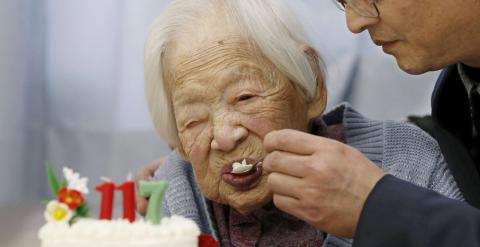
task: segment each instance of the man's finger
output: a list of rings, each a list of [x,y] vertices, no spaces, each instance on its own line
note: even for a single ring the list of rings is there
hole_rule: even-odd
[[[287,129],[272,131],[267,134],[264,139],[263,143],[265,148],[267,152],[271,152],[275,150],[279,150],[293,153],[298,154],[309,155],[314,153],[318,149],[319,145],[327,145],[328,143],[327,139],[322,137],[299,131],[295,130]]]
[[[137,182],[141,180],[148,180],[153,176],[155,172],[161,165],[164,161],[165,158],[161,158],[161,159],[156,160],[144,166],[138,170],[135,177]]]
[[[294,198],[278,194],[274,194],[273,197],[273,201],[275,206],[279,209],[287,213],[294,215],[296,215],[297,211],[302,208],[301,207],[300,201]]]
[[[298,189],[301,187],[301,179],[294,177],[293,177],[279,173],[273,173],[268,175],[267,185],[268,187],[273,193],[298,199],[297,197],[300,193]]]
[[[146,214],[148,204],[148,200],[142,197],[138,196],[137,197],[137,205],[136,203],[137,210],[140,215],[145,216]]]
[[[308,160],[308,156],[304,156],[290,153],[281,151],[275,151],[266,155],[263,161],[263,168],[268,172],[276,172],[281,173],[299,178],[302,178],[308,175],[305,168],[304,170],[304,165]]]

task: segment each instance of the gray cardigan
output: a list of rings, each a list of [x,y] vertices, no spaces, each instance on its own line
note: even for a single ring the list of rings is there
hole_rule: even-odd
[[[353,109],[347,104],[342,104],[322,116],[323,121],[328,125],[338,123],[342,123],[345,129],[347,144],[359,150],[387,173],[420,186],[434,190],[452,199],[464,200],[449,170],[436,141],[426,133],[417,127],[410,124],[390,121],[378,121],[367,119]],[[197,223],[203,233],[211,234],[218,239],[218,234],[214,220],[210,203],[201,194],[196,184],[190,164],[182,160],[176,152],[172,152],[167,158],[165,162],[155,174],[155,179],[169,181],[169,188],[166,193],[162,209],[162,217],[173,215],[181,215],[191,219]],[[351,246],[352,240],[329,235],[324,242],[323,246],[331,247],[338,246]]]

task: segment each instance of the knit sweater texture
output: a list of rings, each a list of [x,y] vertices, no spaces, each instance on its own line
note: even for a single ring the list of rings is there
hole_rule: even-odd
[[[431,189],[450,198],[464,200],[453,177],[448,169],[437,142],[429,135],[414,125],[402,122],[370,120],[364,117],[345,102],[317,119],[321,119],[328,125],[342,123],[345,129],[346,139],[347,144],[357,149],[387,173],[420,186]],[[169,187],[166,193],[162,207],[162,217],[167,217],[171,215],[180,215],[195,221],[203,233],[211,234],[218,239],[218,233],[214,220],[210,203],[201,193],[196,183],[190,163],[182,160],[177,152],[172,152],[161,166],[155,173],[154,179],[168,181]],[[333,247],[352,246],[353,240],[329,235],[324,241],[323,246]]]

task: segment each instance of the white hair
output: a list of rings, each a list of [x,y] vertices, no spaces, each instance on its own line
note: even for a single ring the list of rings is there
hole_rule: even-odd
[[[145,86],[147,101],[152,119],[157,130],[169,145],[175,147],[179,147],[179,139],[172,104],[164,74],[165,54],[169,43],[174,42],[176,37],[201,18],[212,16],[212,12],[221,10],[226,11],[220,17],[228,19],[234,23],[239,30],[241,36],[249,43],[258,49],[278,70],[289,78],[297,87],[303,91],[308,100],[312,100],[316,93],[318,76],[323,76],[322,65],[321,72],[312,67],[312,57],[308,55],[304,49],[309,43],[300,24],[291,12],[286,2],[282,0],[173,0],[160,16],[154,21],[146,38],[144,63],[146,84]],[[323,63],[315,56],[314,64],[323,65]]]

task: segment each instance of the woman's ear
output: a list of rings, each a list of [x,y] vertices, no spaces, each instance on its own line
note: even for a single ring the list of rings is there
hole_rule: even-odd
[[[308,58],[310,65],[312,69],[315,74],[316,80],[316,85],[315,94],[312,99],[308,100],[308,110],[307,115],[308,119],[312,119],[318,116],[323,113],[326,107],[327,99],[327,91],[324,79],[320,65],[320,60],[318,54],[314,48],[306,44],[301,46],[305,54]]]

